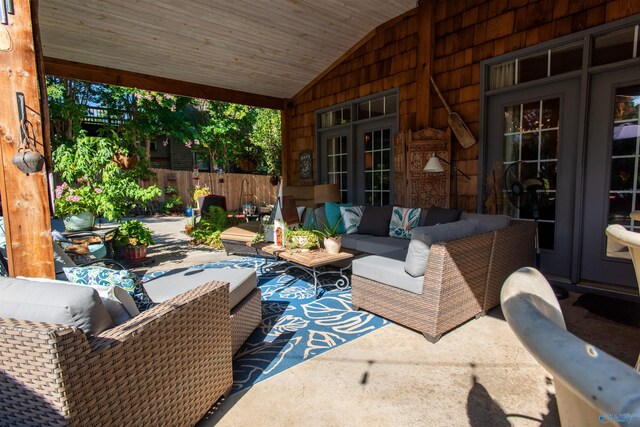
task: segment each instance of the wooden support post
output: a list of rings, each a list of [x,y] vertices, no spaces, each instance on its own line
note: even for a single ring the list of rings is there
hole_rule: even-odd
[[[15,14],[9,16],[9,23],[5,26],[13,48],[6,50],[0,50],[0,189],[5,226],[9,272],[11,276],[55,277],[54,269],[46,169],[40,172],[27,175],[18,170],[12,163],[13,156],[17,153],[21,135],[16,93],[23,93],[26,106],[26,116],[37,142],[38,150],[48,158],[50,153],[45,152],[42,128],[42,122],[49,119],[41,117],[40,92],[36,60],[33,25],[38,26],[37,21],[32,23],[32,8],[37,9],[37,0],[14,0]]]
[[[420,0],[418,3],[418,43],[416,73],[416,129],[419,130],[430,126],[431,122],[431,88],[429,79],[432,72],[432,65],[435,37],[434,6],[436,2],[428,0]]]
[[[290,101],[286,100],[284,103],[284,108],[281,112],[281,137],[282,141],[281,148],[281,170],[283,185],[290,182],[288,175],[290,169],[289,166],[290,151],[292,147],[289,128],[291,123],[291,118],[292,114]]]

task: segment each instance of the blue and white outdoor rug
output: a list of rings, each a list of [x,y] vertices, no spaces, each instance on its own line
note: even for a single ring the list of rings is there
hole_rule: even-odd
[[[387,324],[386,320],[366,312],[351,310],[351,291],[328,288],[317,300],[314,296],[314,289],[309,277],[296,269],[289,274],[260,274],[260,267],[268,260],[246,257],[202,265],[197,267],[214,268],[254,268],[258,273],[258,285],[262,293],[263,325],[254,331],[245,344],[237,353],[234,360],[234,384],[232,393],[238,392],[300,363],[375,330]],[[153,275],[149,275],[144,278],[149,279]]]

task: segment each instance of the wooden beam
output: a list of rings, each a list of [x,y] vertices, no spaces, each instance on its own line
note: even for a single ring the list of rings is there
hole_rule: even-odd
[[[419,130],[428,127],[431,122],[431,87],[429,79],[432,71],[432,65],[435,43],[435,1],[427,0],[420,0],[418,3],[418,43],[416,73],[416,129]]]
[[[135,88],[169,93],[177,95],[214,100],[280,110],[284,109],[284,99],[200,84],[182,81],[161,77],[70,61],[48,57],[44,57],[46,74],[73,79]]]
[[[282,142],[281,147],[281,174],[283,182],[283,185],[287,184],[291,182],[288,178],[289,169],[289,152],[292,145],[290,138],[290,128],[292,116],[291,104],[287,100],[281,113],[281,138]]]
[[[43,149],[42,118],[40,112],[40,95],[34,43],[33,25],[31,12],[32,8],[37,8],[37,0],[14,0],[15,15],[9,15],[9,24],[5,27],[13,44],[13,48],[7,51],[0,51],[0,188],[5,226],[9,271],[11,276],[54,277],[54,265],[46,171],[25,175],[12,164],[12,158],[18,151],[18,145],[21,139],[21,128],[16,97],[16,93],[23,93],[26,107],[26,118],[30,124],[28,128],[32,130],[41,154]]]

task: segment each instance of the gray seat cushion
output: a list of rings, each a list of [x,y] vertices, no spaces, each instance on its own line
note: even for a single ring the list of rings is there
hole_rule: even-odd
[[[374,236],[355,233],[352,234],[348,234],[342,235],[342,247],[349,249],[356,250],[356,246],[358,241],[362,239],[369,239]]]
[[[60,324],[77,327],[89,336],[97,335],[103,331],[112,327],[113,323],[96,290],[88,286],[80,286],[68,284],[44,282],[37,282],[16,278],[0,277],[0,317],[5,317],[17,319]]]
[[[424,277],[413,277],[406,273],[404,269],[404,261],[401,259],[395,259],[382,255],[371,255],[355,259],[352,265],[352,274],[360,276],[378,282],[401,289],[417,294],[421,294],[423,289]]]
[[[476,228],[474,233],[483,233],[498,230],[509,226],[511,219],[509,216],[505,215],[474,214],[468,213],[462,213],[461,220],[466,220],[474,224]]]
[[[230,310],[256,288],[257,280],[255,270],[251,269],[218,269],[196,268],[187,268],[185,269],[177,269],[170,271],[163,275],[148,281],[143,284],[145,290],[151,300],[156,303],[162,302],[212,281],[230,282]]]
[[[382,237],[374,236],[367,239],[360,239],[356,240],[356,250],[362,252],[379,255],[399,249],[407,249],[410,242],[408,239],[404,239],[389,237]]]
[[[412,238],[408,250],[404,266],[404,270],[411,276],[416,277],[424,275],[429,255],[431,244],[438,242],[445,242],[461,238],[475,233],[475,225],[469,221],[463,220],[454,222],[415,228],[412,233]]]

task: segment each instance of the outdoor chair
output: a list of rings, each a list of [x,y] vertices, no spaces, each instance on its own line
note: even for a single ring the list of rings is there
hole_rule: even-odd
[[[640,233],[630,231],[621,225],[617,224],[613,225],[609,225],[605,231],[606,235],[617,243],[627,247],[634,267],[639,288],[640,288]]]
[[[540,272],[527,266],[510,275],[501,290],[501,304],[505,318],[515,334],[525,347],[554,378],[559,415],[562,425],[597,426],[604,424],[640,425],[640,418],[630,414],[640,414],[640,377],[634,369],[567,331],[559,303],[552,288]],[[616,418],[629,415],[628,421]]]

